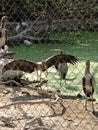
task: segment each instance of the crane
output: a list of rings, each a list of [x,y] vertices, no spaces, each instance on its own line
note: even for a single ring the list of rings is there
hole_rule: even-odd
[[[7,16],[3,16],[1,20],[0,33],[0,49],[2,49],[6,51],[6,50],[5,46],[7,41],[7,37],[6,26],[8,22],[8,17]]]
[[[93,75],[91,74],[90,69],[90,60],[87,60],[86,62],[85,73],[83,78],[82,79],[82,84],[83,90],[86,96],[85,104],[85,108],[87,111],[87,102],[89,98],[91,98],[92,104],[92,109],[94,113],[94,108],[93,99],[94,89],[95,83],[95,79]]]
[[[63,61],[61,62],[59,62],[55,64],[55,67],[58,72],[59,72],[60,76],[61,79],[65,79],[68,71],[68,67],[67,62]],[[60,55],[64,54],[62,53],[64,52],[60,51]]]

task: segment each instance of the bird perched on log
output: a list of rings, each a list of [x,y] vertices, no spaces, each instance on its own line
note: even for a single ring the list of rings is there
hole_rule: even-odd
[[[7,64],[3,67],[2,72],[3,73],[8,70],[19,70],[29,73],[35,72],[33,71],[38,70],[45,71],[52,66],[54,66],[59,63],[64,63],[62,62],[68,63],[75,64],[78,60],[75,56],[63,54],[56,54],[58,55],[54,55],[44,60],[41,61],[43,62],[33,62],[26,60],[21,59],[17,60],[15,60]]]
[[[0,49],[1,49],[5,50],[5,46],[7,41],[7,37],[6,26],[8,22],[8,17],[7,16],[3,16],[1,20],[0,33]]]
[[[85,107],[86,110],[87,108],[87,104],[88,98],[91,98],[92,104],[92,110],[94,111],[93,97],[94,91],[95,81],[94,77],[90,72],[90,62],[88,59],[86,62],[85,73],[83,79],[82,77],[82,82],[83,90],[86,96]]]

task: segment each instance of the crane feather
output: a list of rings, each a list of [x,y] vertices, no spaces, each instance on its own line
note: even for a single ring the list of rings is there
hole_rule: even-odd
[[[60,55],[55,55],[50,57],[46,59],[41,62],[34,62],[26,60],[20,59],[19,60],[15,60],[7,64],[3,67],[2,72],[3,73],[8,70],[19,70],[30,73],[34,71],[35,71],[35,69],[44,71],[52,66],[54,66],[58,63],[62,63],[64,62],[74,64],[78,61],[77,58],[71,55],[59,54]]]

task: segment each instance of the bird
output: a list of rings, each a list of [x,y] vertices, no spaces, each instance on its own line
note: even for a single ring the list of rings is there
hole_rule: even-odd
[[[8,70],[20,70],[25,72],[30,73],[34,72],[36,70],[45,71],[49,68],[56,65],[56,64],[61,63],[65,63],[63,62],[68,63],[70,63],[74,65],[78,60],[75,56],[71,55],[63,54],[58,54],[56,55],[50,56],[50,57],[46,59],[41,61],[42,62],[35,62],[22,59],[14,60],[7,64],[3,67],[2,72],[3,73]]]
[[[61,79],[65,79],[68,71],[68,67],[67,63],[63,62],[65,63],[60,63],[57,65],[55,65],[56,70],[58,71]]]
[[[60,62],[56,64],[55,65],[56,70],[59,72],[60,76],[61,79],[65,79],[68,71],[68,66],[66,62],[64,60],[62,63]],[[60,52],[61,56],[63,53],[61,50]]]
[[[1,20],[0,33],[0,49],[3,50],[1,49],[5,50],[5,46],[7,41],[7,37],[6,26],[8,22],[8,16],[3,16]]]
[[[87,111],[87,103],[88,99],[92,98],[91,99],[92,103],[92,109],[94,113],[94,109],[93,98],[95,83],[95,79],[93,75],[91,74],[90,69],[90,60],[87,60],[86,62],[85,73],[82,79],[82,85],[84,93],[86,97],[85,104],[85,108]]]
[[[31,44],[33,43],[28,40],[24,40],[24,44],[27,46],[33,45]]]
[[[65,61],[66,62],[73,64],[75,64],[78,60],[75,56],[63,54],[61,55],[62,54],[59,54],[51,56],[50,57],[46,59],[41,61],[42,62],[35,62],[22,59],[15,60],[5,65],[2,70],[2,74],[8,70],[16,70],[20,71],[18,70],[23,71],[29,73],[31,73],[35,71],[37,72],[37,81],[39,76],[39,82],[41,82],[41,75],[43,71],[47,71],[47,69],[53,66],[56,66],[54,65],[59,63],[59,62],[61,63]],[[38,71],[40,71],[40,73],[38,76]],[[41,88],[39,84],[38,86]]]

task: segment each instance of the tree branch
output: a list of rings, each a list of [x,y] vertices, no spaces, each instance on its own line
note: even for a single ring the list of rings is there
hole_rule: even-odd
[[[4,106],[0,107],[0,109],[9,107],[13,105],[17,105],[28,104],[32,105],[37,104],[44,104],[49,105],[47,106],[53,105],[58,102],[59,102],[59,98],[60,99],[57,95],[55,100],[52,100],[48,99],[50,100],[46,100],[32,101],[20,101],[14,102]]]

